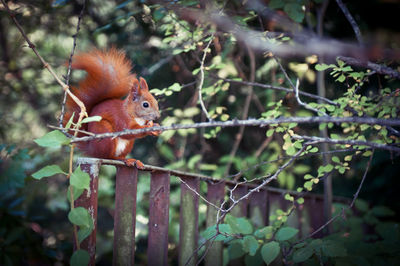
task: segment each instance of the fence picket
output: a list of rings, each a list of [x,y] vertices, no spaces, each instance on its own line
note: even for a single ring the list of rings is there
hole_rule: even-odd
[[[207,247],[208,251],[205,257],[205,266],[219,266],[223,265],[223,244],[220,240],[219,242],[213,242],[209,243]],[[224,200],[225,190],[225,182],[221,182],[215,183],[208,183],[208,188],[207,195],[206,199],[210,202],[219,207]],[[208,204],[207,207],[206,226],[207,228],[216,224],[217,214],[218,210],[215,207]]]
[[[167,265],[168,239],[169,213],[169,207],[170,177],[169,173],[157,171],[151,173],[150,193],[149,214],[149,224],[148,247],[147,251],[148,265],[155,265],[159,266],[163,265]]]
[[[255,227],[261,227],[267,225],[268,223],[267,196],[267,192],[268,193],[266,189],[263,189],[250,195],[249,199],[250,217]]]
[[[136,211],[137,177],[138,173],[137,168],[131,168],[124,166],[117,166],[115,197],[114,228],[114,240],[113,261],[113,265],[134,265],[135,243],[135,233]]]
[[[196,251],[198,239],[198,216],[199,196],[191,190],[193,189],[199,194],[199,179],[195,178],[182,178],[183,181],[180,186],[181,192],[180,220],[179,247],[179,265],[196,265],[197,259],[197,255]]]

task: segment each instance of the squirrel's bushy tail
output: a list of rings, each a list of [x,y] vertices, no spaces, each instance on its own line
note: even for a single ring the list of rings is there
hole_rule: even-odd
[[[118,99],[128,94],[134,77],[135,77],[131,72],[131,61],[127,59],[124,52],[113,48],[109,50],[97,50],[97,49],[87,53],[82,53],[75,56],[72,63],[72,69],[78,69],[85,70],[87,74],[86,78],[79,82],[78,87],[72,87],[71,92],[84,103],[89,115],[92,108],[97,104],[108,99]],[[80,109],[72,99],[68,96],[66,104],[66,112],[63,121],[63,126],[67,125],[66,124],[74,112],[74,122],[76,122],[79,115]],[[82,130],[87,128],[84,124]]]

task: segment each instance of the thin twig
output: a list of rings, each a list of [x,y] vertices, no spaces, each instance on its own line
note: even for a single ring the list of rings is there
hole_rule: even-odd
[[[203,112],[206,116],[208,120],[208,121],[212,121],[212,119],[209,114],[205,106],[202,96],[202,89],[204,81],[204,63],[210,46],[214,37],[214,33],[213,33],[209,41],[203,51],[203,56],[201,60],[199,76],[198,81],[198,98]]]
[[[65,78],[65,82],[67,86],[69,86],[72,64],[72,59],[74,55],[76,49],[77,41],[77,37],[80,29],[80,25],[82,20],[85,8],[86,2],[86,0],[84,0],[82,6],[82,8],[78,17],[78,20],[75,33],[73,36],[73,47],[72,47],[68,62],[68,66],[67,73]],[[64,94],[61,108],[61,112],[59,120],[59,126],[62,127],[64,117],[65,113],[65,106],[67,98],[67,92],[64,92]]]
[[[299,96],[299,86],[300,84],[299,79],[297,79],[295,87],[294,86],[295,97],[299,105],[303,106],[305,108],[314,112],[318,114],[318,113],[324,115],[322,116],[327,116],[327,114],[326,113],[321,111],[321,110],[316,109],[301,101],[300,97]]]
[[[342,1],[343,0],[336,0],[337,3],[340,8],[351,25],[358,41],[360,45],[360,46],[364,46],[364,42],[362,37],[361,32],[358,26],[353,17],[349,11],[346,6]]]

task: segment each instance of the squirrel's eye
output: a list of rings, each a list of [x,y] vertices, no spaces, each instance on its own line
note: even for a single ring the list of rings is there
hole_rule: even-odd
[[[144,108],[148,108],[149,107],[149,103],[145,101],[145,103],[144,101],[142,105]]]

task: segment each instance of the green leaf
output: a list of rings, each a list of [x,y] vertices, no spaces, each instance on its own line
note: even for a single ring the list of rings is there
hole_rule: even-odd
[[[366,157],[371,156],[372,155],[372,151],[370,150],[366,151],[362,154],[365,158]]]
[[[178,83],[176,83],[172,84],[172,85],[168,87],[168,89],[173,91],[178,92],[181,90],[182,86]]]
[[[259,246],[259,244],[255,237],[250,235],[248,235],[244,237],[242,241],[243,241],[243,249],[244,251],[249,253],[250,256],[254,256],[256,253]]]
[[[295,149],[294,145],[292,145],[288,147],[286,151],[286,154],[290,156],[294,155],[296,152],[296,147]]]
[[[80,243],[88,237],[92,232],[94,228],[93,220],[90,216],[90,220],[93,222],[88,223],[90,224],[89,227],[81,226],[80,227],[78,233],[78,237],[79,243]]]
[[[69,120],[65,126],[66,129],[69,129],[71,126],[73,122],[73,117],[74,119],[75,112],[73,112]]]
[[[70,178],[70,184],[75,187],[79,189],[85,189],[89,190],[90,188],[90,178],[89,174],[86,173],[81,170],[80,166],[78,166],[72,174]]]
[[[317,64],[315,67],[316,70],[319,71],[323,71],[329,68],[330,68],[330,66],[326,64]]]
[[[69,221],[74,224],[79,226],[90,227],[91,218],[90,215],[86,209],[82,207],[76,207],[69,212],[68,217]]]
[[[340,82],[346,81],[345,80],[346,78],[343,74],[339,76],[336,80]]]
[[[290,239],[294,237],[299,231],[298,229],[290,227],[281,227],[283,228],[279,229],[275,236],[275,239],[279,241],[285,241]]]
[[[101,121],[102,117],[100,116],[91,116],[93,117],[88,117],[83,119],[81,123],[97,122]]]
[[[371,209],[371,213],[376,216],[381,217],[386,217],[395,215],[395,212],[388,208],[384,206],[376,206]]]
[[[255,231],[254,235],[256,236],[254,237],[260,238],[271,239],[273,235],[273,226],[268,226],[264,227]]]
[[[366,201],[359,199],[358,198],[355,202],[355,205],[356,209],[362,212],[367,212],[369,208],[368,203]]]
[[[82,194],[84,190],[85,189],[79,189],[75,187],[69,186],[68,189],[67,194],[67,198],[70,203],[71,199],[70,194],[70,189],[73,188],[73,196],[74,200],[78,199]]]
[[[304,199],[305,198],[301,197],[296,200],[298,204],[303,204],[304,203]]]
[[[228,249],[229,259],[231,260],[239,258],[246,254],[246,253],[243,249],[242,241],[232,241],[230,245],[229,244]]]
[[[284,1],[278,0],[271,0],[269,3],[269,8],[273,9],[282,8],[284,7]]]
[[[217,232],[216,227],[216,225],[212,225],[214,226],[209,227],[203,232],[200,235],[206,239],[210,239],[215,236]],[[227,224],[220,224],[218,228],[220,233],[229,234],[229,235],[232,234],[232,230],[230,226]],[[214,241],[224,241],[228,239],[228,237],[224,235],[221,234],[215,237]]]
[[[44,167],[38,171],[32,174],[32,177],[39,180],[44,177],[53,176],[51,175],[60,174],[67,174],[57,165],[49,165]]]
[[[39,146],[46,147],[59,147],[62,145],[66,145],[70,143],[70,139],[65,136],[62,132],[58,130],[54,130],[46,134],[40,138],[34,140]]]
[[[293,202],[294,201],[294,197],[287,193],[286,193],[284,197],[286,201],[287,200]]]
[[[235,217],[231,215],[227,215],[229,216],[226,216],[225,221],[226,222],[229,224],[232,229],[232,232],[238,234],[250,234],[253,232],[253,228],[249,220],[243,217]]]
[[[293,262],[296,263],[300,263],[305,261],[310,258],[313,254],[313,250],[310,246],[306,246],[297,250],[293,253]]]
[[[277,257],[279,255],[280,249],[279,243],[275,241],[271,241],[271,242],[264,244],[261,250],[261,254],[264,261],[267,265],[274,261]]]
[[[305,14],[302,8],[302,5],[298,3],[289,3],[284,6],[284,10],[288,15],[289,17],[295,21],[300,23],[303,21]]]
[[[324,240],[322,245],[321,248],[322,251],[325,256],[332,257],[339,257],[346,256],[347,254],[347,252],[344,246],[339,242],[331,240]]]
[[[333,156],[332,159],[333,162],[340,163],[340,161],[339,157],[335,156]]]
[[[80,250],[76,250],[71,257],[70,261],[70,265],[73,266],[84,266],[88,265],[90,260],[90,256],[88,252],[86,250],[78,249]]]

